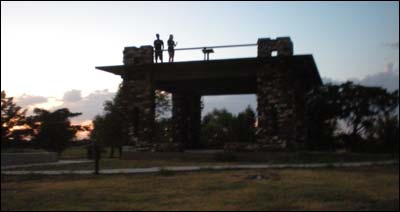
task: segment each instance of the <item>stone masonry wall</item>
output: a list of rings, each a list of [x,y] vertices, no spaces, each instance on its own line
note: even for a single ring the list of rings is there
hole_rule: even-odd
[[[270,150],[278,150],[286,148],[296,141],[296,136],[295,138],[296,125],[295,90],[291,86],[287,70],[284,63],[274,65],[266,64],[263,69],[259,70],[257,74],[257,78],[258,126],[256,136],[261,149]]]
[[[123,61],[124,65],[137,65],[153,63],[153,47],[151,46],[141,46],[140,48],[134,47],[125,47],[123,53]]]
[[[173,104],[172,113],[172,122],[173,142],[179,144],[181,148],[184,148],[184,146],[187,140],[188,136],[189,106],[187,103],[186,97],[184,94],[174,93],[172,95],[172,106]]]
[[[289,56],[293,55],[293,45],[291,41],[290,37],[279,37],[274,40],[269,38],[262,38],[258,39],[257,46],[258,44],[258,57],[262,58],[265,57],[271,57],[273,51],[277,51],[277,56]]]
[[[128,135],[128,144],[132,146],[137,150],[150,150],[152,147],[155,110],[155,94],[151,70],[137,70],[133,72],[126,73],[122,76],[123,80],[121,90],[123,108],[124,108],[126,116],[125,130]],[[137,65],[153,63],[153,46],[141,46],[140,48],[132,47],[126,47],[124,50],[124,65]]]
[[[155,110],[154,89],[150,79],[134,79],[124,79],[122,86],[123,104],[126,114],[126,127],[129,138],[129,145],[132,145],[136,148],[140,149],[147,150],[151,147],[153,135],[154,120]]]
[[[303,143],[305,130],[303,112],[304,112],[302,92],[297,90],[300,85],[305,82],[300,82],[293,78],[293,74],[285,62],[276,58],[276,62],[264,65],[257,73],[258,128],[256,135],[260,149],[269,151],[274,150],[281,150],[289,148],[295,148]],[[293,46],[289,37],[282,37],[275,40],[264,38],[258,40],[258,58],[271,57],[272,51],[277,51],[279,56],[289,56],[293,55]]]

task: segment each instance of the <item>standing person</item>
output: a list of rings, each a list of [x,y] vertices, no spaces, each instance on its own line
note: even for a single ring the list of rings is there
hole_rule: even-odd
[[[169,61],[170,62],[174,62],[174,50],[175,52],[174,48],[177,44],[177,42],[174,42],[172,33],[169,37],[169,39],[167,43],[168,45]]]
[[[156,64],[158,61],[158,56],[160,59],[161,63],[163,63],[163,58],[162,56],[164,48],[164,44],[162,40],[160,40],[160,38],[159,34],[156,34],[157,39],[154,41],[155,57]]]

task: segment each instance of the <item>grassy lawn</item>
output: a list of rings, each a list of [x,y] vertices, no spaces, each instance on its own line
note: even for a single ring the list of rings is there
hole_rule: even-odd
[[[2,210],[164,210],[399,210],[399,165],[392,166],[349,168],[335,168],[314,170],[302,169],[270,170],[248,170],[213,172],[204,172],[134,175],[88,176],[32,176],[1,176],[1,204]],[[266,179],[256,180],[248,176],[261,175]]]

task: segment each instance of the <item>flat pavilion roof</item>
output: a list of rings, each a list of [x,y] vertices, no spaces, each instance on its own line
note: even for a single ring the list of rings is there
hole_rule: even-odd
[[[118,75],[122,75],[140,71],[145,72],[149,71],[153,73],[155,88],[169,92],[194,92],[201,95],[218,95],[241,94],[251,94],[256,93],[257,86],[256,77],[257,70],[264,68],[266,64],[282,63],[286,64],[293,79],[301,80],[310,85],[320,85],[322,82],[312,55],[298,55],[294,56],[281,56],[266,58],[249,58],[200,61],[194,61],[166,63],[135,65],[100,66],[95,68]]]

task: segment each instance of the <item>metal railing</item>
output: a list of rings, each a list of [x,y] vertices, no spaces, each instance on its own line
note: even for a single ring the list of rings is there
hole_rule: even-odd
[[[241,47],[245,47],[254,46],[258,45],[253,43],[251,44],[242,44],[230,45],[212,46],[196,47],[182,48],[178,48],[174,49],[175,51],[190,50],[197,50],[201,49],[204,55],[204,60],[207,61],[209,60],[209,55],[210,53],[214,53],[213,49],[218,48],[224,48]],[[168,49],[164,49],[163,51],[168,51]]]

